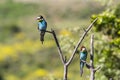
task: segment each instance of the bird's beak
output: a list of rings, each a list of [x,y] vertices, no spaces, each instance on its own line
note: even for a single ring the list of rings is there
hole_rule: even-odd
[[[39,18],[36,18],[36,20],[39,20]]]

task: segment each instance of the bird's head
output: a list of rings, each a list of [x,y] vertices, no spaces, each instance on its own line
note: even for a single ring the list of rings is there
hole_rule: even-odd
[[[81,52],[86,52],[86,50],[85,46],[81,46],[81,50],[80,48]]]
[[[39,22],[43,21],[44,17],[43,19],[43,15],[42,17],[41,15],[37,17],[37,19]]]

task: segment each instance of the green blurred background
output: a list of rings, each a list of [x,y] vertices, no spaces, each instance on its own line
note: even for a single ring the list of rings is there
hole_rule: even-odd
[[[36,17],[40,15],[43,15],[46,20],[48,24],[48,30],[53,29],[54,29],[56,33],[60,43],[62,49],[64,53],[63,55],[67,56],[68,60],[71,55],[72,51],[79,38],[85,30],[82,28],[86,28],[91,22],[91,17],[93,14],[97,14],[101,13],[107,9],[112,8],[117,5],[118,5],[120,1],[118,0],[104,0],[106,1],[96,0],[0,0],[0,80],[62,80],[63,74],[63,66],[60,60],[55,43],[53,38],[51,34],[46,34],[45,37],[44,45],[42,45],[39,39],[39,32],[37,29],[37,24]],[[88,50],[89,53],[90,49],[90,34],[93,33],[95,34],[95,66],[100,65],[102,66],[102,70],[101,68],[96,74],[96,80],[107,80],[111,77],[115,79],[115,80],[119,80],[120,78],[120,66],[117,62],[119,59],[120,61],[120,57],[119,46],[118,49],[115,48],[111,54],[114,54],[116,49],[117,51],[116,57],[117,55],[118,57],[116,62],[117,66],[113,67],[111,66],[115,64],[114,59],[116,59],[117,58],[112,55],[105,57],[110,54],[109,53],[110,50],[108,48],[109,43],[105,42],[106,40],[109,41],[112,39],[107,37],[100,31],[95,31],[95,29],[92,29],[86,37],[82,44],[86,46]],[[79,70],[79,56],[80,55],[76,54],[74,59],[70,66],[69,67],[68,76],[68,80],[88,80],[90,75],[90,71],[89,70],[85,68],[84,71],[83,77],[80,77]],[[106,58],[108,60],[109,56],[114,58],[108,62],[106,62]],[[109,50],[105,52],[102,46],[107,46],[106,49]],[[88,60],[87,60],[89,63],[89,56],[88,54]],[[102,50],[105,55],[102,55]],[[120,39],[117,41],[120,42]],[[117,44],[119,45],[119,43],[115,43]],[[105,75],[108,74],[110,75]]]

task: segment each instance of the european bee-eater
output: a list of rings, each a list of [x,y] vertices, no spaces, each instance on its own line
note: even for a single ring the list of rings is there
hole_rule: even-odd
[[[86,61],[86,58],[87,58],[87,51],[86,48],[84,46],[81,47],[81,51],[80,51],[80,75],[82,76],[83,73],[84,62],[83,61]],[[82,61],[82,60],[84,60]]]
[[[43,45],[44,37],[47,27],[47,23],[45,19],[44,20],[43,15],[42,17],[41,15],[37,17],[38,23],[38,30],[40,30],[40,40],[42,43]]]

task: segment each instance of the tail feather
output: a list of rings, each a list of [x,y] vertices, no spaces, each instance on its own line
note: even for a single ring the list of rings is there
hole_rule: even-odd
[[[84,63],[82,62],[80,62],[80,74],[82,77],[83,71]]]
[[[80,76],[82,76],[83,72],[83,68],[81,68],[80,71]]]
[[[42,43],[43,45],[44,39],[45,32],[43,31],[41,31],[40,36],[40,40]]]

